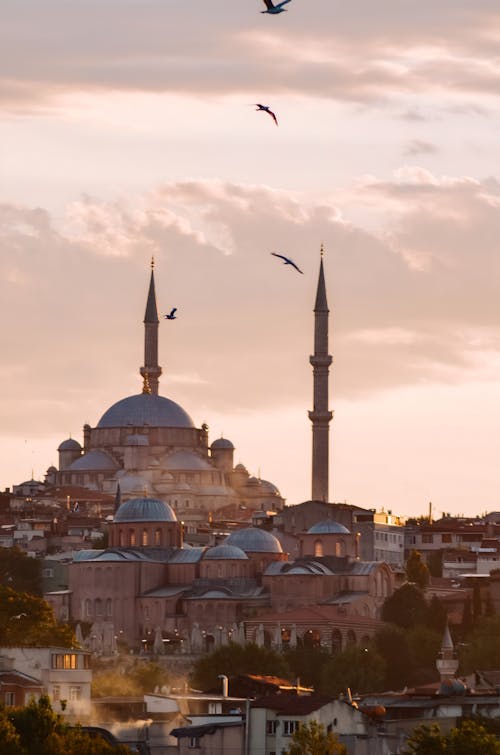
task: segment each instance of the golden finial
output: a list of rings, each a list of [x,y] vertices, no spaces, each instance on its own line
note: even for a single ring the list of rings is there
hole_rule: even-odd
[[[151,269],[154,270],[155,263],[154,256],[154,254],[151,259]]]
[[[152,392],[151,387],[149,381],[149,374],[146,372],[144,375],[143,387],[142,392],[144,394],[151,394]]]
[[[322,241],[320,248],[320,255],[322,259],[324,255],[324,245]]]

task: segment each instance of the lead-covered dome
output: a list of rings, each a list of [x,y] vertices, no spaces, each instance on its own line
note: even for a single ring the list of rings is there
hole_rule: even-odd
[[[224,542],[225,545],[231,545],[236,546],[245,552],[282,553],[282,548],[280,543],[275,536],[263,529],[253,527],[249,527],[234,532],[229,535]]]
[[[248,560],[248,557],[242,549],[234,545],[229,545],[227,542],[220,545],[209,548],[205,553],[203,557],[204,559],[229,560]]]
[[[141,393],[137,395],[130,396],[119,401],[110,407],[102,416],[98,423],[97,428],[124,427],[128,426],[141,427],[145,425],[155,427],[170,427],[193,428],[194,424],[191,418],[183,408],[170,399],[154,394]]]
[[[309,529],[307,534],[350,534],[350,531],[343,525],[335,521],[331,520],[325,520],[315,524]]]
[[[79,442],[72,438],[69,438],[61,442],[57,450],[60,451],[77,451],[81,452],[82,448]]]
[[[176,522],[177,518],[174,512],[168,504],[158,499],[152,498],[135,498],[122,503],[114,517],[114,522]]]

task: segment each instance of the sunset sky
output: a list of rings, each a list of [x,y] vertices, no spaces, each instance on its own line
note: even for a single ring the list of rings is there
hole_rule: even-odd
[[[56,447],[70,435],[80,441],[84,422],[94,426],[111,403],[141,390],[139,368],[143,362],[143,318],[152,254],[161,313],[178,306],[178,319],[160,325],[161,393],[182,405],[198,426],[207,421],[212,441],[222,433],[236,445],[236,461],[277,485],[289,504],[310,498],[312,378],[313,308],[321,242],[325,247],[325,269],[330,310],[331,392],[331,499],[410,516],[428,511],[473,514],[500,509],[500,13],[499,0],[350,0],[292,0],[280,16],[262,14],[262,0],[3,0],[0,29],[0,315],[0,487],[43,475],[57,460]],[[301,276],[269,255],[274,250],[292,257],[305,273]],[[257,102],[272,106],[280,126],[252,105]]]

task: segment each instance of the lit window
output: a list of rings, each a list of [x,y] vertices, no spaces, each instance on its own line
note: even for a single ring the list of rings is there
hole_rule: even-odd
[[[294,732],[298,730],[299,726],[299,721],[285,720],[283,722],[283,732],[285,736],[290,736],[294,734]]]

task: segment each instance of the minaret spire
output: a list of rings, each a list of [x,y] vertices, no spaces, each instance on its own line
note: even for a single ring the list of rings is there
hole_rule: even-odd
[[[143,392],[158,395],[158,390],[159,378],[162,373],[162,369],[158,364],[158,331],[159,321],[156,300],[154,274],[154,256],[151,261],[151,275],[144,319],[145,330],[144,353],[144,366],[139,369],[144,381],[144,387]]]
[[[314,311],[315,315],[314,336],[314,352],[309,361],[313,368],[313,410],[309,412],[309,417],[312,423],[312,500],[329,501],[329,424],[334,413],[328,409],[329,399],[329,368],[333,358],[328,352],[328,319],[329,313],[327,301],[323,262],[324,249],[322,243],[320,253],[320,266]]]

